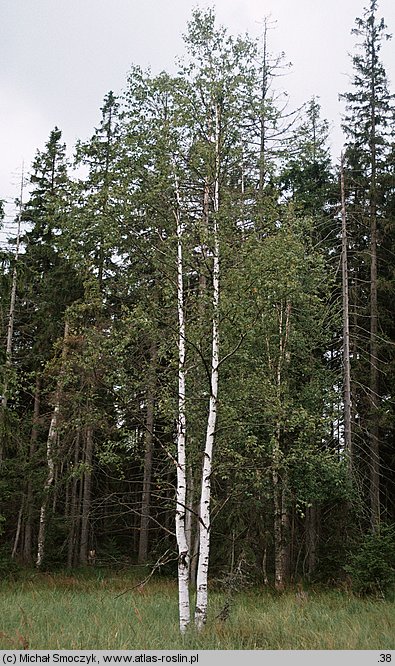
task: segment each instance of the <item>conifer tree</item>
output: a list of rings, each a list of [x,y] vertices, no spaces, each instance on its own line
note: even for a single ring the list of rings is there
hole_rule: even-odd
[[[21,312],[19,322],[19,332],[24,353],[23,364],[31,379],[34,388],[30,416],[31,428],[26,444],[26,484],[20,546],[21,558],[28,564],[32,560],[34,525],[37,514],[36,498],[41,497],[38,556],[37,563],[41,566],[45,551],[44,547],[48,523],[48,508],[60,459],[58,447],[60,400],[57,388],[55,400],[52,399],[45,366],[58,352],[53,348],[58,339],[63,339],[64,320],[66,309],[80,295],[80,283],[70,264],[60,251],[60,240],[65,227],[68,193],[70,184],[67,172],[66,148],[60,130],[56,127],[51,133],[43,151],[38,151],[32,167],[30,196],[24,208],[23,217],[27,230],[24,237],[25,251],[23,256],[24,276],[21,286]],[[43,490],[39,492],[36,464],[45,454],[47,473],[46,478],[42,480]],[[47,430],[39,428],[40,412],[46,407],[51,414]],[[24,387],[28,396],[31,387]]]
[[[345,156],[347,180],[351,183],[348,190],[348,207],[356,221],[351,232],[351,251],[354,256],[354,265],[351,270],[351,292],[354,298],[353,309],[354,364],[360,385],[365,385],[365,375],[369,376],[367,388],[369,399],[367,403],[361,391],[354,396],[355,418],[358,423],[359,446],[363,449],[364,432],[368,440],[370,519],[372,529],[379,529],[381,518],[380,481],[381,475],[380,431],[382,406],[382,392],[380,381],[383,352],[380,343],[380,306],[378,298],[378,287],[381,268],[381,248],[385,231],[383,203],[383,179],[389,147],[389,131],[394,118],[393,96],[389,93],[386,73],[380,58],[382,41],[389,38],[384,20],[377,17],[377,0],[371,0],[362,17],[356,19],[356,26],[352,31],[358,39],[357,52],[353,58],[354,76],[352,82],[352,90],[340,96],[347,102],[343,128],[347,138]],[[364,310],[364,301],[369,303],[368,311]]]

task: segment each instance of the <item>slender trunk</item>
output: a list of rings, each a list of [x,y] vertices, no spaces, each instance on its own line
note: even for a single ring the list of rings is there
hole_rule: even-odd
[[[274,505],[274,540],[275,562],[275,588],[278,590],[282,590],[285,584],[282,558],[283,554],[282,543],[282,498],[281,485],[277,468],[277,464],[275,464],[272,474]]]
[[[23,165],[22,168],[21,185],[17,229],[17,236],[15,256],[15,261],[12,280],[9,312],[7,330],[7,336],[5,362],[5,374],[1,399],[1,417],[4,422],[5,416],[5,412],[7,407],[8,397],[9,375],[11,370],[12,364],[13,331],[14,327],[17,280],[18,275],[17,270],[17,264],[19,256],[21,228],[21,222],[23,202]],[[4,445],[2,439],[0,442],[0,468],[2,465],[4,450]]]
[[[287,479],[285,478],[282,483],[281,506],[281,529],[282,533],[281,538],[281,544],[282,576],[285,585],[288,579],[289,581],[290,571],[290,540],[289,536],[290,530],[290,526],[289,505],[288,498]]]
[[[49,432],[47,440],[47,477],[44,486],[44,495],[40,511],[40,515],[38,539],[38,546],[36,562],[36,566],[40,568],[44,559],[47,516],[47,512],[49,493],[53,483],[54,477],[54,458],[53,458],[56,445],[57,435],[57,428],[59,409],[59,404],[56,404],[53,413],[51,420]]]
[[[289,523],[289,511],[287,499],[286,481],[280,477],[279,473],[280,457],[280,448],[276,442],[274,456],[274,465],[272,473],[274,504],[274,538],[275,560],[275,588],[280,591],[284,589],[289,573],[290,566]]]
[[[77,494],[78,488],[78,479],[76,475],[72,475],[70,505],[68,520],[69,520],[68,546],[67,565],[71,569],[75,562],[76,545],[78,541],[78,525],[77,510],[78,498]],[[79,459],[80,439],[80,430],[78,429],[76,437],[74,452],[74,469],[77,468]]]
[[[295,502],[294,497],[290,509],[290,514],[289,545],[289,558],[290,566],[289,571],[291,577],[291,574],[294,581],[296,573],[295,558],[295,549],[296,523],[295,506]],[[292,567],[292,573],[291,570],[291,565]]]
[[[371,240],[370,249],[371,254],[370,277],[370,394],[371,402],[370,425],[370,487],[371,521],[373,530],[378,530],[380,523],[380,461],[379,438],[379,399],[378,352],[378,302],[377,279],[377,195],[376,172],[376,146],[375,125],[376,121],[375,104],[375,87],[373,78],[372,83],[371,132],[371,162],[370,213]]]
[[[350,356],[349,306],[348,279],[348,267],[347,252],[348,248],[346,218],[345,192],[344,175],[344,159],[342,153],[341,160],[341,196],[342,218],[342,282],[343,304],[343,364],[344,416],[344,445],[346,453],[348,457],[349,475],[351,482],[353,475],[353,458],[352,441],[351,418],[351,379]]]
[[[315,502],[311,506],[306,508],[306,544],[307,566],[307,573],[310,580],[315,572],[316,566],[317,544],[317,507]]]
[[[259,164],[259,195],[262,196],[265,181],[266,169],[266,109],[265,107],[268,89],[268,70],[267,37],[268,26],[265,19],[264,30],[263,55],[262,74],[261,100],[260,119],[260,141]]]
[[[68,323],[65,321],[62,355],[62,363],[56,391],[54,408],[51,419],[47,441],[47,477],[44,486],[44,495],[40,511],[40,515],[38,539],[38,545],[36,563],[37,568],[41,567],[43,562],[45,551],[45,543],[47,519],[47,511],[49,495],[54,479],[55,466],[54,461],[54,456],[58,434],[57,431],[59,417],[62,387],[61,384],[63,372],[63,366],[67,351]]]
[[[73,565],[77,567],[79,563],[79,552],[80,548],[81,536],[81,525],[83,509],[83,493],[84,489],[83,478],[80,478],[78,482],[78,493],[76,513],[76,531],[75,544]],[[80,458],[83,463],[84,461],[84,453],[83,449],[80,453]]]
[[[212,460],[218,405],[219,353],[220,340],[219,335],[220,264],[219,259],[219,235],[218,224],[219,202],[220,145],[221,108],[217,102],[216,106],[215,147],[215,172],[214,195],[213,238],[214,243],[213,252],[213,299],[212,332],[211,379],[209,409],[204,455],[200,503],[200,534],[199,555],[197,575],[197,594],[195,614],[195,623],[198,630],[202,630],[207,618],[208,596],[208,574],[210,543],[210,517]]]
[[[53,493],[52,502],[52,514],[54,515],[56,511],[57,502],[58,496],[58,484],[59,472],[59,468],[57,464],[55,464],[54,471]]]
[[[288,300],[285,305],[281,302],[278,309],[279,339],[279,347],[276,377],[277,402],[279,413],[279,417],[274,438],[272,475],[274,504],[274,537],[275,559],[275,587],[279,590],[284,589],[287,576],[289,539],[288,538],[288,524],[289,520],[287,503],[285,478],[280,478],[281,454],[281,419],[282,401],[283,367],[287,358],[287,347],[290,331],[291,304]]]
[[[12,552],[12,556],[11,554],[12,559],[15,559],[17,553],[20,536],[21,532],[22,524],[22,519],[24,507],[24,498],[23,496],[20,509],[18,513],[17,527],[14,542]]]
[[[81,527],[80,552],[79,557],[80,564],[84,566],[88,564],[89,538],[89,526],[91,506],[92,482],[92,466],[94,445],[93,432],[93,425],[88,425],[86,429],[85,448],[84,463],[85,469],[83,483],[83,497],[82,504]]]
[[[263,551],[262,565],[262,569],[264,585],[267,586],[269,585],[269,581],[267,571],[267,549],[266,540],[267,538],[265,533],[265,543]]]
[[[36,379],[33,414],[33,419],[31,433],[29,453],[29,467],[26,494],[26,516],[24,529],[23,546],[23,560],[25,564],[30,564],[32,560],[32,542],[33,520],[33,500],[34,494],[33,485],[33,481],[31,477],[31,470],[33,461],[37,446],[39,417],[40,413],[41,383],[41,377],[37,371]]]
[[[207,249],[207,242],[205,239],[201,246],[201,252],[202,256],[201,260],[201,264],[199,272],[199,313],[204,319],[205,307],[205,297],[207,290],[207,281],[205,271],[205,266],[208,256]],[[203,205],[203,214],[202,218],[203,236],[206,240],[209,227],[209,215],[210,193],[210,184],[207,177],[204,184]]]
[[[370,230],[370,360],[370,434],[370,511],[372,530],[377,531],[380,526],[380,457],[379,434],[379,371],[378,324],[377,275],[377,141],[376,127],[377,119],[376,43],[372,34],[370,57],[370,133],[369,140],[371,173],[370,177],[369,200]],[[371,27],[373,32],[373,23]]]
[[[156,375],[157,345],[153,341],[150,351],[150,365],[148,382],[147,399],[146,427],[145,432],[145,449],[144,466],[143,487],[141,509],[140,532],[138,558],[138,563],[146,563],[148,556],[148,542],[150,513],[151,485],[153,454],[154,409],[155,403]]]
[[[188,466],[187,481],[187,509],[185,521],[185,530],[189,553],[191,554],[192,550],[193,524],[193,514],[194,492],[194,481],[193,470],[191,465]]]
[[[176,514],[175,518],[178,553],[178,581],[179,603],[179,624],[181,633],[185,633],[190,622],[189,575],[190,556],[187,537],[186,526],[187,483],[186,472],[186,401],[185,364],[186,352],[183,267],[182,225],[180,215],[180,199],[178,183],[176,178],[177,209],[175,215],[176,219],[177,247],[177,297],[178,319],[178,410],[177,433],[177,481]]]

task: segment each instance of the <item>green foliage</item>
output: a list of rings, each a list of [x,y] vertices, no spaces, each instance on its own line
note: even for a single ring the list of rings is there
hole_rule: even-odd
[[[313,449],[307,446],[303,447],[299,446],[293,449],[288,456],[287,461],[290,483],[295,492],[297,509],[303,513],[306,506],[310,506],[313,501],[324,503],[330,501],[341,501],[351,496],[351,490],[347,475],[346,461],[340,461],[333,451]]]
[[[395,527],[383,524],[379,531],[370,533],[364,536],[358,548],[351,556],[350,564],[346,565],[345,569],[351,576],[353,589],[360,594],[371,594],[383,596],[390,591],[395,582]]]

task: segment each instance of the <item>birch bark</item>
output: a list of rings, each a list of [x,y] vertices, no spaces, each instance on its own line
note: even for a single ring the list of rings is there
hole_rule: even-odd
[[[54,455],[58,433],[57,432],[62,388],[61,383],[63,371],[63,367],[67,351],[68,323],[65,321],[64,336],[62,354],[62,364],[56,390],[54,409],[52,415],[47,440],[47,477],[44,486],[44,495],[40,511],[40,515],[37,552],[36,564],[37,568],[41,567],[44,558],[45,548],[45,543],[47,519],[47,512],[49,493],[53,483],[55,470]]]
[[[190,559],[186,526],[187,478],[186,455],[186,393],[185,370],[185,358],[186,352],[183,271],[183,260],[182,227],[180,212],[180,197],[178,183],[176,178],[177,208],[175,212],[177,243],[177,297],[178,319],[178,409],[177,432],[177,485],[176,508],[176,534],[178,550],[178,581],[179,603],[179,624],[181,633],[185,633],[190,622],[189,577],[189,565]]]
[[[211,377],[210,397],[203,466],[200,503],[200,534],[199,555],[197,573],[197,594],[195,614],[195,623],[198,630],[202,629],[207,619],[208,595],[208,574],[210,547],[210,516],[212,460],[218,405],[219,353],[220,342],[219,329],[220,277],[218,214],[219,210],[219,182],[220,160],[220,132],[221,110],[220,106],[217,102],[215,109],[215,171],[214,194],[213,243],[213,301],[212,334]]]

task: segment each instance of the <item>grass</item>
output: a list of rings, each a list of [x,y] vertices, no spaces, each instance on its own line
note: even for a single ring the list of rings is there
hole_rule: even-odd
[[[136,581],[125,575],[99,571],[96,575],[76,574],[39,575],[33,574],[25,580],[3,582],[0,586],[0,649],[217,649],[306,649],[327,650],[350,649],[395,649],[395,607],[391,601],[360,599],[342,591],[311,592],[306,600],[301,603],[293,592],[277,595],[261,589],[241,593],[233,600],[229,618],[224,622],[216,618],[225,601],[224,594],[214,591],[210,592],[210,611],[207,626],[199,636],[192,630],[182,639],[178,631],[177,589],[174,581],[161,579],[151,580],[142,590],[134,588],[119,596],[124,590],[133,586]]]

